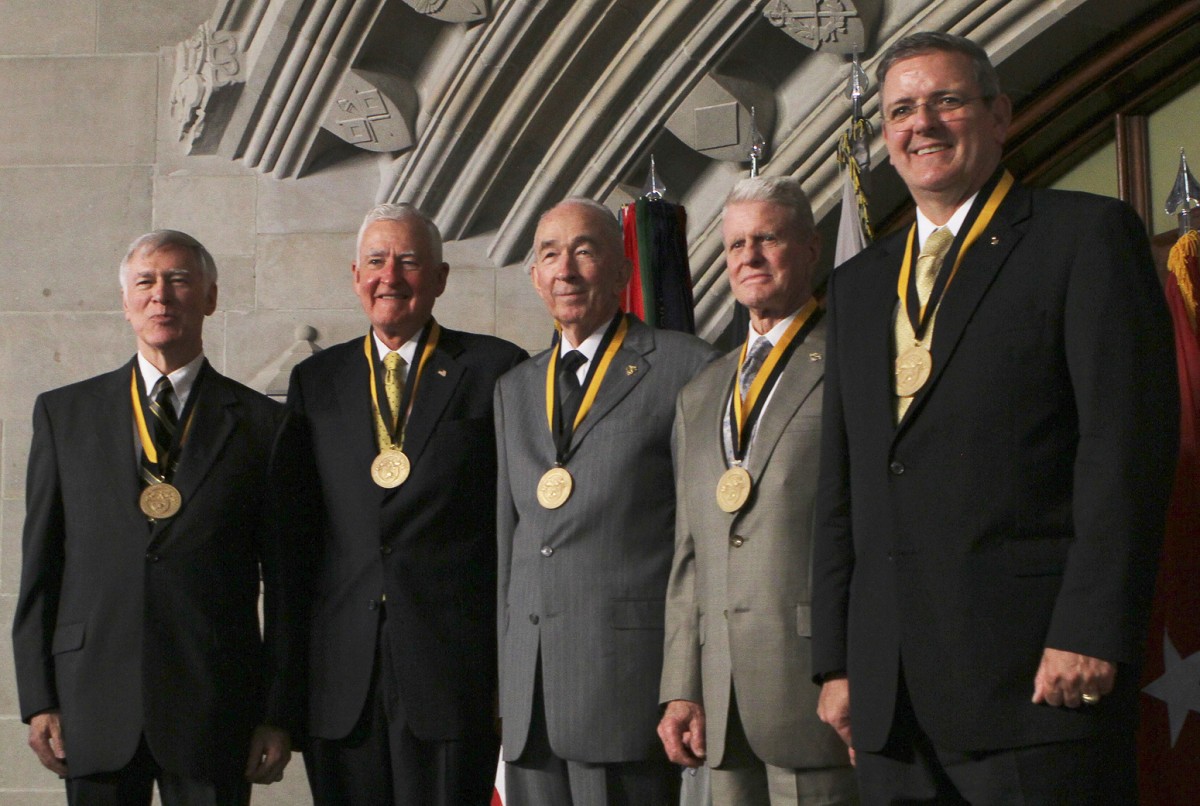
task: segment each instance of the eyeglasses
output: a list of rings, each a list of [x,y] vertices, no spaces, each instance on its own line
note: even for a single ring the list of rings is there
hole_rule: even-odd
[[[914,117],[919,109],[924,107],[943,122],[961,119],[966,115],[965,109],[968,104],[981,100],[990,100],[990,96],[979,96],[971,98],[963,98],[956,95],[946,94],[921,103],[899,104],[883,112],[884,124],[896,130],[910,130],[915,124]]]

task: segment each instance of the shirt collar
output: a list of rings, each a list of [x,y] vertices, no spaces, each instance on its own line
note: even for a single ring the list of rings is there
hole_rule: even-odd
[[[945,225],[956,238],[970,210],[973,203],[978,195],[978,191],[962,203],[955,211]],[[916,215],[918,230],[918,251],[924,244],[928,236],[939,227],[926,217],[918,206]]]
[[[191,390],[199,373],[205,357],[202,352],[198,356],[182,367],[175,370],[167,375],[172,385],[174,395],[177,406],[177,412],[181,412],[186,405]],[[150,394],[158,380],[163,374],[139,352],[137,356],[139,368],[147,395]]]
[[[571,347],[564,337],[559,340],[560,357],[573,350],[578,350],[586,360],[584,366],[592,361],[599,348],[606,331],[611,324],[611,320],[609,320],[591,334],[577,347]]]
[[[377,355],[381,362],[390,352],[398,352],[405,363],[405,372],[407,376],[407,368],[412,366],[415,357],[417,346],[424,332],[428,328],[428,324],[418,331],[397,350],[393,350],[381,340],[372,327],[372,336],[374,340]]]
[[[799,309],[787,317],[781,320],[769,331],[765,334],[760,334],[754,330],[752,323],[748,327],[747,344],[752,347],[760,336],[764,336],[768,339],[772,346],[779,343],[787,329],[799,313]]]

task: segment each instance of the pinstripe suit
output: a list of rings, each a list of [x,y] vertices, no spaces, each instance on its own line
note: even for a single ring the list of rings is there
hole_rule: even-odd
[[[634,319],[590,410],[574,436],[577,451],[566,465],[575,480],[575,492],[561,508],[547,511],[534,497],[540,476],[555,463],[555,449],[546,418],[545,383],[549,350],[505,375],[498,384],[495,403],[499,460],[498,506],[500,699],[505,760],[514,762],[525,750],[534,713],[535,682],[540,654],[547,733],[553,753],[563,759],[593,763],[627,762],[664,757],[655,733],[662,652],[664,598],[673,546],[674,489],[670,450],[673,402],[680,388],[715,355],[711,347],[692,336],[653,329]]]

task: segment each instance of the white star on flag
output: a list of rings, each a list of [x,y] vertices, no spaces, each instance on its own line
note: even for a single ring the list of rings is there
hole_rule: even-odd
[[[1200,651],[1183,660],[1172,642],[1168,633],[1164,629],[1163,640],[1164,674],[1142,690],[1167,704],[1171,735],[1171,746],[1174,747],[1185,722],[1189,710],[1200,713]]]

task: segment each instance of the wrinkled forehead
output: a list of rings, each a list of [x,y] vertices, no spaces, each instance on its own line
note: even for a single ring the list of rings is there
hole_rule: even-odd
[[[140,247],[130,258],[127,265],[127,275],[138,276],[162,273],[202,273],[203,268],[198,255],[193,250],[174,244],[166,244],[155,247],[147,246]]]
[[[976,92],[980,90],[972,62],[967,55],[952,51],[930,50],[911,55],[894,63],[884,77],[881,89],[881,99],[884,104],[898,100],[916,100],[916,95],[969,91]]]

